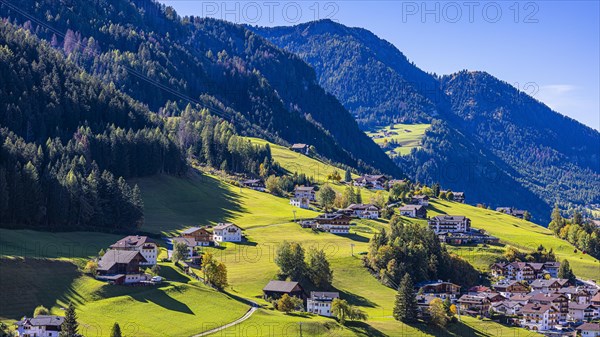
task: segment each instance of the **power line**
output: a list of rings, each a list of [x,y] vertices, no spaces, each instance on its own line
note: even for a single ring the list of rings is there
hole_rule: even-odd
[[[155,86],[182,100],[187,101],[190,103],[195,104],[226,120],[234,116],[227,116],[222,112],[211,107],[198,100],[165,85],[126,65],[121,64],[117,64],[125,69],[134,76]],[[66,34],[59,30],[42,21],[26,11],[15,6],[6,0],[0,0],[0,3],[4,4],[10,9],[41,26],[45,27],[45,28],[64,39],[65,39]],[[93,49],[91,53],[95,56],[100,56],[99,51]],[[81,47],[81,41],[77,41],[77,45]]]

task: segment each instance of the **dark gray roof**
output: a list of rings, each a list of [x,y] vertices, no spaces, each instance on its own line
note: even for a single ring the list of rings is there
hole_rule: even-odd
[[[22,320],[15,323],[20,326],[25,324],[33,326],[61,326],[64,321],[64,317],[51,315],[39,315],[32,318],[26,318],[26,317]]]
[[[312,300],[319,300],[330,301],[336,298],[339,298],[339,292],[319,292],[313,291],[309,294],[312,296],[310,296]]]
[[[146,236],[141,236],[131,235],[133,236],[128,236],[118,241],[114,244],[110,246],[110,248],[121,249],[132,248],[136,248],[142,246],[147,243],[155,243]]]
[[[419,210],[423,208],[425,206],[419,205],[405,205],[399,208],[400,211],[406,211]]]
[[[184,234],[191,234],[201,229],[200,227],[192,227],[190,228],[186,229],[180,233]]]
[[[275,280],[271,280],[263,289],[263,291],[279,292],[286,293],[292,292],[299,284],[298,282],[281,281]]]
[[[453,215],[438,215],[434,217],[431,219],[442,221],[462,221],[466,218],[465,216]]]
[[[137,251],[123,250],[119,250],[109,249],[102,257],[98,263],[98,270],[107,270],[111,268],[115,264],[120,263],[129,264],[138,254],[141,259],[143,263],[148,261]]]

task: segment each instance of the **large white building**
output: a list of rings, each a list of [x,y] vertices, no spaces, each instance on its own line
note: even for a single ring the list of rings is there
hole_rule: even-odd
[[[296,186],[294,192],[294,198],[299,199],[306,199],[310,201],[316,201],[316,193],[314,187],[304,186]]]
[[[332,303],[334,299],[339,298],[339,292],[316,292],[312,291],[310,298],[307,299],[307,312],[313,313],[318,315],[330,317],[333,316],[331,309]]]
[[[528,303],[521,309],[522,317],[520,321],[522,327],[536,331],[542,331],[552,329],[558,322],[559,312],[555,307],[549,304],[544,305],[533,303]]]
[[[157,259],[159,252],[157,244],[149,239],[147,236],[132,236],[128,236],[118,241],[114,244],[109,247],[112,249],[119,250],[134,251],[139,251],[146,261],[140,263],[140,265],[147,266],[155,265],[157,263]]]
[[[64,317],[49,315],[38,315],[38,316],[31,318],[24,317],[22,320],[15,323],[17,336],[24,337],[58,337],[61,330],[61,326],[64,321]]]
[[[231,223],[220,223],[213,228],[213,240],[216,242],[242,242],[242,229],[236,225]]]
[[[430,229],[432,229],[436,234],[449,233],[462,233],[470,231],[470,219],[464,216],[448,215],[439,215],[434,217],[433,217],[428,221]]]
[[[346,213],[363,219],[378,219],[380,214],[380,208],[372,204],[351,204],[345,209]]]

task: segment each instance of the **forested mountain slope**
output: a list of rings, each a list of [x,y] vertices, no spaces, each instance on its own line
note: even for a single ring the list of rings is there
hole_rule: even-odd
[[[361,28],[351,28],[335,23],[328,19],[294,26],[269,28],[257,27],[249,27],[276,45],[297,55],[314,67],[319,79],[319,83],[328,91],[336,96],[364,127],[390,124],[395,121],[409,123],[428,121],[439,114],[439,86],[436,79],[414,66],[401,52],[388,42],[380,39],[369,31]]]
[[[320,82],[326,90],[335,94],[365,128],[384,126],[392,121],[417,122],[434,119],[442,120],[424,135],[422,148],[406,156],[395,158],[396,162],[408,175],[417,180],[427,182],[437,181],[454,190],[466,190],[468,202],[480,202],[494,206],[511,206],[529,209],[537,220],[545,224],[550,213],[550,206],[557,202],[566,207],[570,204],[600,203],[600,133],[558,113],[524,93],[486,73],[465,71],[444,77],[425,73],[407,59],[396,47],[361,28],[349,28],[326,19],[292,27],[251,28],[278,46],[295,53],[315,68]]]
[[[148,106],[151,110],[158,111],[169,101],[180,101],[179,106],[189,98],[202,104],[222,111],[224,116],[237,126],[240,133],[257,136],[284,143],[302,142],[314,145],[320,154],[330,159],[355,167],[374,168],[393,175],[400,175],[400,171],[371,140],[362,133],[353,119],[338,101],[319,87],[313,70],[295,55],[281,51],[241,26],[217,20],[188,17],[181,18],[171,9],[151,0],[87,1],[77,0],[58,4],[49,0],[24,0],[18,6],[4,4],[0,5],[0,15],[25,24],[33,31],[64,51],[65,55],[92,74]]]

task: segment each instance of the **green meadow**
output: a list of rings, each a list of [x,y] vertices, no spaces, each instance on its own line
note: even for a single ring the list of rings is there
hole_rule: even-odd
[[[186,276],[170,263],[161,263],[161,273],[168,281],[160,286],[144,287],[111,286],[82,274],[81,269],[86,260],[121,237],[117,235],[85,232],[61,233],[44,233],[27,230],[0,230],[1,303],[19,303],[13,306],[0,306],[0,319],[11,322],[31,313],[36,305],[43,304],[59,315],[68,303],[75,302],[83,332],[91,336],[106,336],[113,322],[119,322],[128,336],[190,336],[238,319],[249,309],[246,299],[262,305],[249,319],[238,325],[216,333],[215,336],[299,336],[394,336],[529,336],[526,331],[468,317],[444,331],[425,325],[408,326],[392,319],[395,290],[382,285],[363,267],[361,259],[373,234],[389,226],[386,220],[356,220],[350,235],[337,235],[304,229],[292,221],[296,210],[296,217],[314,217],[316,212],[290,207],[288,199],[234,186],[215,177],[194,171],[184,177],[158,176],[134,180],[141,187],[145,208],[145,224],[140,231],[156,234],[170,234],[188,226],[233,222],[244,228],[247,241],[240,244],[228,243],[218,248],[205,248],[226,264],[230,286],[222,294]],[[306,249],[313,247],[324,249],[334,271],[333,287],[346,299],[368,313],[369,320],[342,326],[332,319],[301,313],[288,315],[275,311],[262,297],[262,289],[268,281],[276,277],[275,250],[284,240],[301,242]],[[429,208],[430,214],[462,214],[471,218],[475,228],[483,228],[501,239],[503,245],[488,247],[448,247],[482,270],[503,254],[506,244],[534,248],[541,244],[554,250],[559,258],[569,258],[578,276],[597,278],[598,262],[573,250],[571,245],[552,236],[547,229],[500,213],[453,202],[434,200]],[[321,166],[315,176],[325,180],[327,174],[337,168],[318,160],[294,153],[283,147],[271,145],[273,156],[287,171],[309,173],[317,164]],[[371,192],[363,191],[363,198],[367,201]],[[334,184],[334,188],[341,192],[343,186]],[[424,225],[426,221],[407,219]]]
[[[424,135],[426,130],[430,127],[430,124],[396,124],[384,127],[365,133],[370,137],[379,145],[386,144],[393,140],[397,145],[385,150],[389,156],[401,155],[405,155],[409,154],[413,148],[419,148],[421,144],[421,140]]]

